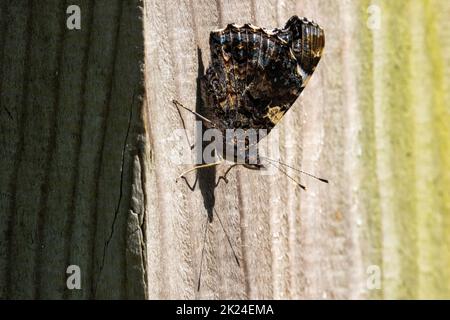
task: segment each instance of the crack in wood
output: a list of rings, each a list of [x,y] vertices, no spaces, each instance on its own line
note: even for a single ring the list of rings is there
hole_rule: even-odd
[[[111,230],[108,238],[105,243],[102,257],[102,261],[99,272],[97,280],[93,292],[95,298],[95,295],[102,272],[104,267],[106,255],[107,250],[114,233],[115,225],[120,207],[123,195],[124,166],[125,162],[125,153],[128,139],[131,126],[132,118],[132,111],[134,103],[135,98],[135,94],[134,92],[130,108],[129,117],[128,121],[128,125],[124,141],[122,150],[121,169],[119,196],[118,202],[114,214],[113,223],[112,221]]]

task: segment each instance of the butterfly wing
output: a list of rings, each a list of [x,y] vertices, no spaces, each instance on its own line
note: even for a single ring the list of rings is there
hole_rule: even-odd
[[[230,24],[226,28],[211,32],[210,37],[211,63],[203,80],[206,106],[205,116],[213,122],[216,128],[223,129],[266,129],[268,133],[279,121],[296,100],[301,93],[315,69],[321,57],[324,46],[324,32],[316,23],[293,16],[283,29],[268,30],[248,24],[241,26]]]

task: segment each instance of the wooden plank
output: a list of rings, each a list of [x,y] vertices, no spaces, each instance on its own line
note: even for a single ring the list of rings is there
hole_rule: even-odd
[[[67,1],[48,1],[40,7],[25,1],[4,1],[0,6],[0,116],[0,298],[40,298],[93,299],[141,298],[160,299],[444,298],[450,296],[450,159],[449,102],[450,96],[450,5],[449,1],[327,0],[167,0],[72,0],[82,11],[82,30],[65,29]],[[189,185],[176,177],[191,165],[184,162],[198,131],[191,113],[181,112],[189,140],[177,131],[184,128],[179,114],[170,104],[175,98],[192,110],[202,111],[199,78],[210,63],[209,32],[230,23],[252,23],[267,27],[283,26],[294,13],[315,20],[325,29],[326,43],[324,55],[306,90],[269,136],[278,141],[281,161],[329,180],[327,185],[288,169],[289,173],[308,187],[305,193],[280,172],[266,174],[241,168],[231,170],[227,183],[214,184],[228,166],[205,169],[188,175]],[[66,268],[71,264],[81,266],[81,290],[68,290]],[[370,287],[372,271],[380,272],[380,289]],[[380,25],[373,24],[374,14],[380,14]]]
[[[138,136],[144,133],[141,120],[143,45],[140,1],[98,1],[82,0],[71,2],[82,9],[82,30],[68,30],[66,24],[68,4],[64,1],[48,1],[38,7],[29,1],[6,2],[2,5],[1,24],[9,25],[2,36],[1,99],[2,110],[8,109],[8,117],[1,117],[2,141],[0,260],[0,297],[33,299],[63,298],[143,298],[147,295],[141,223],[132,217],[142,215],[134,205],[135,212],[130,210],[130,197],[139,195],[139,189],[132,187],[143,182],[131,179],[135,156],[140,156],[145,151],[138,148]],[[81,290],[69,290],[66,285],[66,267],[77,264],[81,270]]]
[[[413,170],[423,170],[413,143],[416,125],[410,116],[415,112],[420,119],[420,105],[411,92],[415,59],[430,59],[419,33],[412,32],[411,26],[426,30],[438,22],[417,23],[417,8],[383,1],[373,3],[381,10],[380,29],[369,26],[371,1],[267,1],[257,2],[251,1],[223,1],[194,3],[194,11],[187,2],[162,4],[146,1],[147,103],[151,140],[155,148],[152,178],[159,185],[157,201],[149,211],[156,211],[150,233],[159,234],[148,243],[156,255],[154,261],[149,261],[150,281],[159,287],[150,294],[154,297],[195,298],[325,298],[416,297],[419,284],[415,277],[428,263],[418,263],[419,252],[429,252],[417,239],[417,233],[429,235],[429,227],[419,228],[416,219],[418,204],[428,208],[428,212],[436,212],[426,204],[432,193],[423,194],[417,203],[415,184],[427,190]],[[262,176],[250,171],[238,169],[230,174],[228,184],[191,191],[183,184],[175,184],[174,179],[184,169],[164,160],[176,145],[166,143],[167,134],[181,125],[177,112],[168,108],[171,98],[177,98],[193,110],[198,104],[197,78],[208,64],[208,31],[232,22],[250,22],[265,26],[282,26],[292,14],[310,17],[322,25],[326,33],[326,47],[323,59],[302,96],[278,126],[281,145],[281,158],[291,164],[329,179],[330,185],[323,185],[307,178],[300,177],[308,186],[308,192],[299,191],[287,178],[280,175]],[[241,261],[240,269],[235,263],[217,219],[209,225],[200,293],[195,292],[202,243],[203,219],[212,203],[223,219]],[[367,270],[374,266],[383,273],[382,290],[369,290]],[[194,135],[192,117],[183,113],[191,139]],[[198,175],[206,179],[217,178],[224,169],[218,167],[216,172]],[[436,256],[426,256],[432,266],[427,269],[437,271]],[[437,81],[428,67],[423,65],[422,73]],[[443,287],[434,286],[427,294],[446,291]],[[195,64],[198,46],[201,52],[201,64]],[[429,145],[423,141],[416,150],[425,150]],[[437,144],[444,146],[448,138],[444,135]],[[422,82],[424,93],[433,85]],[[432,6],[424,2],[416,2],[413,6]],[[170,279],[160,288],[161,280],[170,275]],[[173,247],[179,248],[177,252],[162,253]],[[188,147],[186,140],[180,138],[180,146]],[[434,169],[438,172],[445,172],[445,166]],[[428,242],[441,252],[435,241]],[[410,69],[397,69],[404,64]],[[430,108],[440,106],[430,102]],[[437,1],[444,9],[447,4]],[[426,99],[425,94],[415,93]]]

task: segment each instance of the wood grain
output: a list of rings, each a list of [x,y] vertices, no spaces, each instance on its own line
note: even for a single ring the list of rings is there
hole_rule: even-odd
[[[82,10],[82,30],[75,31],[65,28],[67,1],[48,0],[37,6],[35,1],[2,1],[0,9],[0,298],[53,299],[261,299],[450,298],[450,120],[450,39],[450,2],[443,0],[392,1],[384,0],[197,0],[73,0]],[[326,38],[324,55],[308,86],[271,135],[279,139],[281,161],[329,180],[327,185],[293,171],[288,173],[308,186],[305,193],[280,172],[269,175],[239,167],[230,171],[228,183],[214,184],[227,166],[201,170],[186,177],[193,190],[177,176],[192,165],[178,165],[191,149],[186,137],[174,134],[183,127],[179,113],[170,104],[175,98],[192,110],[202,110],[198,80],[210,62],[208,38],[211,30],[233,22],[272,27],[282,26],[294,14],[312,19],[324,27]],[[66,267],[72,264],[81,266],[82,290],[66,289]],[[373,290],[367,286],[369,266],[379,267],[382,288]],[[192,114],[181,112],[190,142],[198,135]],[[374,28],[369,22],[371,4],[380,10],[380,26]],[[239,258],[237,264],[227,238]],[[197,291],[200,268],[202,281]]]
[[[150,175],[159,196],[148,211],[156,211],[155,224],[148,225],[154,256],[149,255],[149,282],[157,287],[148,289],[152,298],[344,298],[446,296],[450,286],[417,282],[422,269],[431,263],[429,274],[432,279],[448,279],[435,265],[437,256],[420,258],[427,250],[416,235],[433,232],[412,218],[434,197],[431,193],[420,196],[427,188],[421,184],[425,176],[414,173],[431,169],[420,155],[431,147],[431,142],[412,145],[414,134],[421,136],[416,125],[422,121],[418,96],[428,101],[429,108],[443,110],[425,94],[436,83],[446,83],[443,76],[438,79],[425,61],[433,60],[447,70],[450,66],[435,54],[435,60],[426,49],[429,28],[446,35],[449,24],[437,18],[431,21],[417,15],[420,11],[448,7],[444,2],[436,1],[392,4],[386,1],[373,2],[381,9],[381,27],[375,30],[368,27],[370,1],[178,1],[165,4],[155,1],[145,1],[146,77],[148,120],[155,162]],[[324,185],[306,177],[299,177],[309,188],[304,193],[282,175],[266,176],[240,168],[230,174],[229,182],[215,188],[203,180],[215,180],[224,169],[190,176],[190,184],[199,178],[200,184],[193,192],[183,183],[175,183],[176,176],[186,167],[170,165],[167,158],[175,146],[166,139],[181,123],[177,112],[168,106],[174,97],[193,110],[200,104],[196,88],[198,77],[209,63],[208,35],[211,29],[233,22],[240,23],[250,22],[268,27],[281,26],[293,14],[310,17],[322,25],[326,33],[326,50],[318,68],[300,99],[278,126],[282,161],[329,179],[330,185]],[[203,229],[207,213],[212,207],[220,214],[241,262],[240,268],[235,262],[217,218],[208,226],[200,293],[195,291],[201,257]],[[382,273],[381,290],[369,290],[367,269],[374,264]],[[420,58],[422,91],[415,91],[411,85],[417,63]],[[193,120],[189,114],[183,114],[192,140],[195,134]],[[432,210],[427,211],[448,221],[448,209]],[[447,132],[433,143],[440,146],[448,144]],[[442,254],[441,246],[436,238],[427,244]],[[432,170],[442,173],[448,168],[445,161]],[[178,143],[188,152],[189,145],[183,138]],[[416,33],[410,30],[411,24],[424,31]],[[448,45],[435,50],[448,53]],[[438,203],[449,203],[441,197]],[[414,186],[420,186],[421,193]]]

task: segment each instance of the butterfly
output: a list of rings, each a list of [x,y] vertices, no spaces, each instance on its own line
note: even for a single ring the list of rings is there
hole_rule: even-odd
[[[231,24],[222,29],[211,31],[209,40],[211,55],[211,63],[201,81],[201,89],[204,107],[202,114],[192,111],[173,99],[174,106],[183,108],[196,115],[207,129],[218,131],[222,140],[221,147],[216,149],[220,157],[235,164],[226,171],[224,179],[233,166],[241,164],[248,168],[258,170],[264,167],[263,161],[274,166],[303,189],[307,189],[277,165],[281,165],[300,172],[327,183],[326,179],[320,178],[276,160],[260,155],[256,147],[261,139],[275,127],[301,94],[321,59],[325,43],[324,31],[315,22],[293,15],[283,28],[267,29],[248,24],[241,25]],[[199,165],[182,173],[180,178],[191,171],[220,164],[222,160]],[[203,248],[197,289],[199,291],[204,250]],[[228,241],[238,265],[239,261],[228,236],[225,231]],[[251,138],[249,133],[264,129],[264,135],[258,133]],[[229,135],[229,131],[234,132],[240,131],[242,135]],[[224,231],[224,227],[216,210],[215,213]],[[206,241],[206,226],[203,240]]]
[[[199,117],[206,128],[219,130],[223,140],[221,146],[217,151],[222,158],[235,163],[239,163],[250,169],[259,169],[263,167],[262,160],[256,147],[259,141],[275,127],[301,94],[321,59],[325,43],[324,31],[318,24],[305,18],[292,16],[283,28],[267,29],[248,24],[241,25],[229,24],[224,28],[210,32],[209,40],[211,55],[211,63],[201,81],[202,95],[205,107],[203,114],[199,114],[190,110],[177,101],[173,101],[176,106],[186,109]],[[180,176],[199,168],[221,164],[221,161],[201,165],[184,172]],[[265,130],[264,134],[256,134],[254,139],[249,139],[249,133],[256,130]],[[265,161],[273,165],[279,164],[295,169],[285,164],[265,157]],[[228,136],[227,131],[237,132],[243,133],[242,137]],[[327,181],[304,172],[296,170],[325,182]],[[284,170],[277,168],[292,179]],[[243,154],[242,160],[236,157]],[[303,185],[296,183],[304,189]]]

